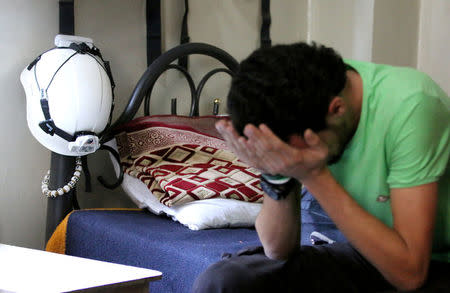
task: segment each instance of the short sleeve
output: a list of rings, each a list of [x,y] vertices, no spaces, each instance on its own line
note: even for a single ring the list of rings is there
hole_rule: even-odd
[[[387,182],[391,188],[400,188],[416,186],[437,181],[444,172],[448,163],[450,151],[450,114],[448,106],[442,99],[448,99],[448,97],[443,97],[427,96],[423,94],[418,94],[404,100],[402,106],[398,113],[392,121],[388,132],[385,146],[389,171]]]

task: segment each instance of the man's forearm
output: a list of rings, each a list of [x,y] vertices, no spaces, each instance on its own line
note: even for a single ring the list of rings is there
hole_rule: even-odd
[[[416,275],[421,273],[423,265],[419,263],[420,259],[415,256],[409,248],[407,243],[396,230],[389,227],[363,209],[339,184],[332,176],[327,168],[324,172],[319,175],[303,181],[308,190],[314,195],[324,209],[333,220],[338,227],[352,244],[356,248],[383,274],[385,278],[398,288],[405,289],[416,280],[420,280],[424,276],[416,277]]]
[[[275,259],[286,259],[293,250],[300,245],[300,212],[299,205],[300,195],[300,187],[296,186],[292,192],[284,199],[280,200],[275,200],[266,195],[264,197],[264,202],[261,210],[256,220],[256,228],[259,237],[263,245],[265,253],[268,257]]]

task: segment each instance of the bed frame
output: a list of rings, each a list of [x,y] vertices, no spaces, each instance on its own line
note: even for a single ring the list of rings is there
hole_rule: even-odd
[[[150,115],[150,99],[153,88],[157,80],[161,74],[170,69],[176,70],[182,73],[189,85],[191,97],[190,116],[199,116],[199,103],[202,91],[207,81],[214,75],[220,72],[224,72],[232,76],[238,67],[238,63],[233,57],[223,50],[214,46],[203,43],[188,43],[173,48],[160,55],[146,70],[136,85],[124,110],[117,120],[102,133],[101,143],[105,143],[113,138],[113,133],[114,129],[133,119],[144,100],[144,115]],[[46,236],[45,241],[48,241],[58,224],[74,209],[79,209],[76,194],[76,189],[64,195],[48,199],[46,226]],[[204,76],[196,86],[190,74],[187,69],[172,62],[184,57],[186,57],[193,54],[198,54],[212,57],[221,62],[225,67],[217,68],[210,71]],[[65,184],[71,178],[73,170],[75,166],[75,157],[65,156],[55,153],[51,153],[51,171],[50,188],[54,189]],[[113,183],[106,182],[103,178],[99,177],[99,181],[107,188],[114,188],[120,185],[122,176],[119,176],[118,180]],[[172,114],[176,114],[176,100],[172,99]]]

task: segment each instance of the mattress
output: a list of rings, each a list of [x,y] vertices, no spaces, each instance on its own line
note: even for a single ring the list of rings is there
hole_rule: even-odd
[[[165,216],[156,215],[144,210],[80,210],[72,213],[68,216],[64,233],[58,233],[64,237],[64,252],[69,255],[158,270],[163,273],[163,279],[151,284],[151,292],[189,292],[192,285],[197,276],[211,264],[220,260],[223,253],[232,253],[246,247],[261,245],[254,228],[236,228],[212,229],[193,231]],[[302,222],[301,245],[311,245],[310,236],[313,231],[318,231],[337,242],[346,240],[311,197],[307,194],[302,201]],[[50,242],[54,241],[55,233]]]

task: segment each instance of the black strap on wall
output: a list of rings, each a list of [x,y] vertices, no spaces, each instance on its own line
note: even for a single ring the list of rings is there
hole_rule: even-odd
[[[260,38],[261,48],[266,48],[271,46],[270,29],[271,22],[270,5],[270,0],[261,0],[261,14],[262,18],[261,33]]]
[[[188,18],[189,7],[188,4],[188,0],[184,0],[185,6],[185,12],[183,17],[182,24],[180,39],[180,43],[181,45],[189,42],[190,38],[188,32],[188,22],[187,24]],[[185,56],[178,59],[178,65],[186,69],[188,68],[188,56]]]
[[[59,33],[61,34],[70,35],[74,35],[74,1],[72,0],[60,0],[59,3]]]
[[[161,9],[160,0],[146,0],[146,15],[147,37],[147,67],[157,58],[161,55]]]
[[[147,67],[161,54],[161,5],[160,0],[147,0],[146,5],[147,42]],[[261,12],[262,20],[260,38],[260,43],[262,48],[271,47],[270,28],[271,23],[270,4],[270,0],[261,0]],[[184,44],[190,42],[190,39],[188,31],[188,19],[189,7],[188,0],[184,0],[185,10],[183,17],[180,38],[180,44]],[[188,64],[188,56],[186,56],[179,58],[178,65],[187,70]]]
[[[147,36],[147,66],[149,66],[156,58],[160,56],[162,52],[161,47],[161,0],[147,0],[146,5],[146,14]],[[185,10],[182,22],[181,32],[180,39],[180,44],[188,43],[190,40],[188,33],[188,26],[187,22],[188,14],[188,0],[185,0]],[[187,70],[188,62],[188,56],[179,59],[178,64]]]

